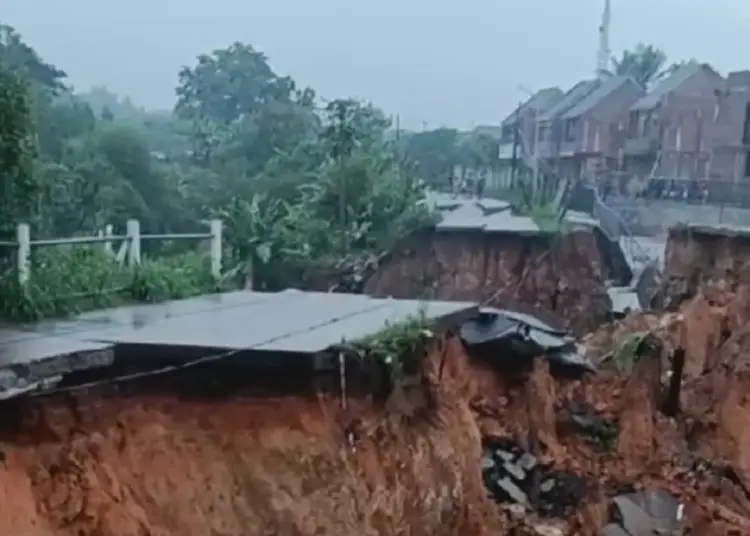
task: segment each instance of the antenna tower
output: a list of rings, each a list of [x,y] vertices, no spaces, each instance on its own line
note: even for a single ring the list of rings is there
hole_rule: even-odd
[[[597,58],[596,73],[597,77],[603,77],[608,70],[611,53],[609,44],[611,17],[611,0],[605,0],[599,31],[599,44],[597,54]]]

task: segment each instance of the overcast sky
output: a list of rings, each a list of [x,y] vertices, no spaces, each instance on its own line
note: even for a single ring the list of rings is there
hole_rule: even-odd
[[[138,103],[153,109],[172,106],[177,72],[181,65],[191,64],[197,54],[229,45],[233,41],[244,41],[267,53],[274,69],[316,89],[323,97],[354,96],[373,101],[387,112],[400,115],[402,125],[413,128],[447,125],[467,128],[477,124],[496,124],[524,96],[518,87],[519,83],[532,90],[554,85],[566,87],[594,72],[598,29],[603,0],[179,0],[0,0],[0,20],[17,28],[45,59],[64,69],[80,91],[97,84],[131,96]],[[673,60],[695,58],[711,63],[722,72],[750,67],[750,0],[613,0],[612,47],[614,53],[639,41],[660,45]]]

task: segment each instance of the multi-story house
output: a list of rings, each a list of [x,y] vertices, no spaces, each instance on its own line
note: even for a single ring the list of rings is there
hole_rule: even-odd
[[[564,95],[563,91],[556,87],[543,89],[537,92],[504,119],[501,124],[498,154],[501,172],[507,179],[511,173],[512,161],[514,154],[518,159],[522,158],[520,146],[516,146],[514,151],[514,145],[522,145],[528,151],[534,151],[535,135],[535,130],[537,123],[537,118],[558,102]]]
[[[722,91],[716,92],[707,117],[705,132],[706,143],[711,151],[707,169],[707,176],[713,180],[736,181],[750,181],[750,71],[738,71],[729,73]]]
[[[725,79],[707,64],[692,61],[678,68],[647,93],[631,79],[617,76],[579,82],[564,94],[556,87],[540,91],[505,119],[496,132],[499,139],[499,162],[509,172],[515,144],[520,137],[527,165],[529,155],[538,155],[546,164],[539,170],[543,173],[551,167],[561,176],[573,178],[617,171],[626,176],[657,177],[672,179],[710,179],[709,189],[730,198],[741,190],[750,204],[750,71],[731,72]],[[516,147],[517,157],[522,158],[520,147]]]
[[[714,129],[708,125],[715,120],[717,99],[725,90],[726,80],[708,65],[693,61],[681,66],[643,97],[631,106],[626,123],[622,125],[626,132],[626,139],[622,154],[624,168],[628,173],[641,177],[654,176],[674,178],[684,178],[707,177],[713,149],[711,139]]]
[[[563,98],[539,117],[539,153],[562,177],[574,179],[616,169],[618,160],[618,154],[623,141],[619,131],[619,125],[631,105],[643,96],[643,89],[629,77],[613,76],[579,82],[565,94]]]

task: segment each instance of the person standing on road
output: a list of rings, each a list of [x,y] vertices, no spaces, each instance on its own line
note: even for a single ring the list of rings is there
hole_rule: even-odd
[[[483,195],[486,183],[486,176],[482,175],[482,176],[476,178],[476,193],[477,197],[481,199]]]

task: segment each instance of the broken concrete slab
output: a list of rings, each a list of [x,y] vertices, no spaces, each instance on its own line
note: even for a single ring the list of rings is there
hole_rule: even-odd
[[[603,528],[600,533],[601,536],[633,536],[625,530],[622,526],[618,524],[610,523]]]
[[[56,335],[38,334],[5,329],[0,334],[0,398],[8,398],[39,389],[45,388],[57,382],[63,374],[93,368],[110,366],[114,360],[113,345],[79,340],[74,333],[63,333]]]
[[[644,536],[656,534],[677,535],[682,533],[681,507],[679,501],[669,494],[662,491],[645,491],[641,492],[618,496],[613,499],[615,521],[624,529],[625,533],[634,536]]]
[[[579,478],[565,472],[555,471],[541,465],[536,457],[520,448],[520,446],[508,438],[485,438],[485,452],[482,459],[494,458],[494,463],[482,462],[483,479],[496,502],[502,503],[511,502],[527,507],[532,505],[530,497],[534,497],[534,506],[540,514],[547,516],[561,515],[569,508],[576,505],[585,494],[585,483]],[[536,476],[540,477],[541,483],[538,490],[535,489]]]
[[[491,307],[481,307],[478,316],[463,323],[460,332],[461,339],[469,346],[493,347],[497,355],[510,356],[514,359],[527,360],[540,356],[566,367],[595,372],[595,366],[581,354],[575,338],[571,333],[556,329],[532,315]]]

